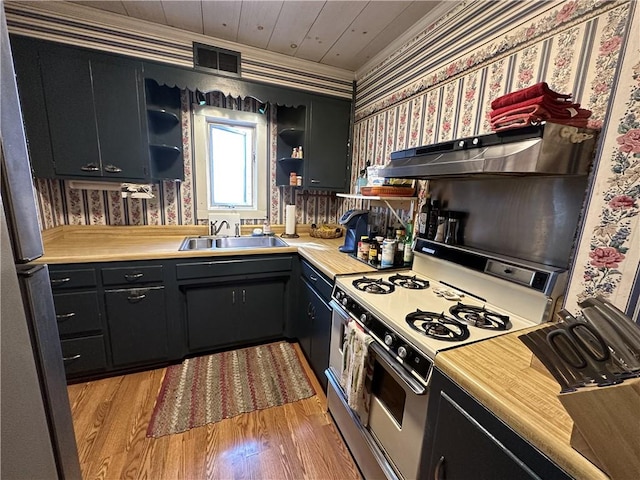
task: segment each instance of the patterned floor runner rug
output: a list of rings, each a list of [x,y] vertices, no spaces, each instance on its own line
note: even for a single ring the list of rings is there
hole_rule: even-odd
[[[292,345],[286,342],[268,344],[184,360],[182,364],[168,367],[158,396],[147,432],[147,437],[157,437],[177,433],[244,413],[297,401],[315,394]]]

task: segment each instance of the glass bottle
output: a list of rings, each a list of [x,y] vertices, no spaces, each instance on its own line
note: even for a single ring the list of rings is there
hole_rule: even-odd
[[[413,238],[412,230],[413,230],[411,221],[410,220],[407,222],[406,229],[405,240],[403,256],[403,266],[409,266],[412,264],[413,256]]]
[[[405,231],[404,229],[396,229],[395,234],[395,239],[396,243],[395,245],[394,262],[394,266],[401,266],[403,262],[404,253]]]
[[[431,207],[429,213],[427,231],[427,239],[434,240],[436,236],[438,224],[438,218],[440,214],[440,202],[436,199],[432,199],[431,203]]]
[[[431,200],[428,196],[425,201],[420,210],[418,218],[418,228],[416,232],[417,236],[421,238],[427,238],[429,216],[431,205]]]

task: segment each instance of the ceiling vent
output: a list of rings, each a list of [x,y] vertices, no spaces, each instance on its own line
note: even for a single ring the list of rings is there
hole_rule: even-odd
[[[241,56],[240,52],[233,51],[217,47],[193,42],[193,59],[195,68],[221,74],[237,76],[240,77],[240,68]]]

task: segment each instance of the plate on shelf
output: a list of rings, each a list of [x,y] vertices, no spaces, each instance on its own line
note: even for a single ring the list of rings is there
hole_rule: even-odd
[[[415,194],[415,190],[413,187],[399,186],[371,186],[367,187],[361,187],[361,194],[365,196],[389,196],[410,197]]]

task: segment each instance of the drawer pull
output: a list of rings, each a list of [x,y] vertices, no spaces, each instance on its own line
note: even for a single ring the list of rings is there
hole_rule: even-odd
[[[318,281],[318,277],[317,277],[313,275],[311,273],[309,277],[311,281],[316,282]]]
[[[146,294],[140,294],[138,295],[131,295],[127,297],[127,300],[132,303],[135,303],[140,301],[146,298]]]
[[[132,274],[125,274],[124,276],[127,281],[132,282],[139,279],[143,277],[144,274],[142,273],[134,273]]]
[[[312,179],[311,178],[311,183],[313,184],[317,184],[321,183],[320,180]]]
[[[56,318],[58,322],[62,322],[67,320],[75,316],[77,314],[74,312],[69,312],[71,313],[61,314],[56,314]]]
[[[72,279],[69,277],[65,277],[63,278],[55,279],[51,279],[51,281],[50,281],[52,285],[60,285],[68,282]]]
[[[109,164],[104,167],[104,170],[109,173],[121,173],[122,171],[122,169],[114,165]]]
[[[80,168],[82,171],[89,172],[94,172],[99,171],[99,167],[97,164],[93,163],[90,163],[85,165]]]
[[[434,473],[434,480],[445,480],[446,476],[445,471],[445,457],[441,456],[436,465]]]
[[[83,355],[79,354],[76,354],[76,355],[69,357],[63,357],[63,361],[66,362],[75,361],[73,360],[78,360]]]

